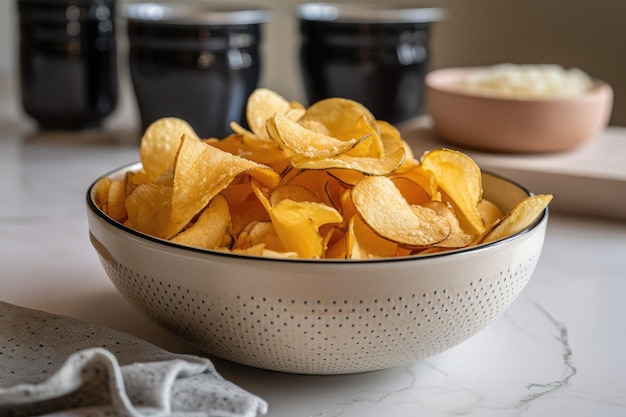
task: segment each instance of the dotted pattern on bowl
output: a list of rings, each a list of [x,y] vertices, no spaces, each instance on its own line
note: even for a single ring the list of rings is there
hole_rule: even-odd
[[[222,294],[211,294],[169,284],[143,275],[116,261],[103,262],[105,269],[120,292],[155,322],[207,353],[242,364],[273,370],[306,374],[339,374],[383,369],[425,358],[446,350],[471,337],[491,322],[517,297],[529,280],[539,259],[538,252],[525,260],[492,276],[485,276],[453,289],[432,287],[425,292],[366,298],[294,298],[241,292]]]

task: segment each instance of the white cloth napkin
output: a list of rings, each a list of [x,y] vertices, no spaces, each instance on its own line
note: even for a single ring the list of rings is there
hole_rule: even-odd
[[[84,323],[75,319],[20,307],[0,301],[0,416],[20,417],[24,416],[145,417],[253,417],[267,413],[267,402],[221,377],[209,359],[192,355],[174,354],[135,337],[110,329]]]

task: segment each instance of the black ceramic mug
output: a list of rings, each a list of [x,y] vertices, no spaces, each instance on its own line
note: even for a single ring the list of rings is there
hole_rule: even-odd
[[[296,12],[300,27],[301,42],[300,51],[300,62],[305,92],[309,104],[328,97],[341,97],[355,100],[366,106],[377,118],[393,123],[399,123],[420,114],[422,106],[424,78],[428,70],[430,29],[431,23],[441,20],[445,14],[441,8],[396,8],[385,5],[361,4],[307,3],[298,6]]]
[[[245,126],[245,106],[248,97],[257,86],[260,75],[261,62],[259,50],[261,39],[260,27],[271,17],[267,10],[231,7],[221,8],[207,4],[175,3],[134,3],[125,8],[129,41],[129,60],[130,72],[139,110],[143,131],[152,122],[163,117],[178,117],[187,121],[202,138],[212,137],[223,138],[231,132],[229,125],[232,120]]]
[[[33,118],[42,129],[79,129],[99,126],[105,117],[112,113],[117,106],[118,88],[115,30],[115,0],[18,0],[20,88],[22,106],[26,114]]]

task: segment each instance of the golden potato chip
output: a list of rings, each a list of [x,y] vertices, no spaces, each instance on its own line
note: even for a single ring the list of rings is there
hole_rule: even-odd
[[[295,175],[286,178],[282,181],[280,186],[286,185],[290,185],[303,187],[309,190],[317,197],[317,201],[321,201],[322,197],[325,192],[325,185],[330,180],[326,170],[306,170],[302,171],[295,169],[293,171]]]
[[[343,218],[336,210],[321,203],[309,202],[298,202],[291,200],[282,200],[276,205],[271,207],[271,219],[285,251],[298,253],[301,258],[322,258],[324,251],[323,239],[319,232],[319,227],[324,224],[341,222]]]
[[[403,163],[405,156],[404,149],[400,149],[390,154],[380,158],[362,157],[356,157],[344,154],[333,157],[317,159],[292,161],[293,166],[300,169],[312,169],[316,170],[329,169],[348,169],[369,175],[385,175],[389,174],[399,167]]]
[[[128,216],[133,228],[139,231],[155,237],[166,239],[170,239],[186,226],[188,221],[173,222],[171,219],[173,188],[154,183],[149,183],[140,185],[126,198],[126,208]]]
[[[270,195],[270,203],[273,207],[283,200],[289,199],[298,202],[308,201],[313,202],[321,202],[317,195],[307,188],[299,185],[288,184],[280,186],[273,190]]]
[[[108,176],[104,176],[97,181],[94,187],[94,193],[93,198],[95,203],[99,208],[103,209],[103,206],[108,202],[109,189],[111,185],[112,180]]]
[[[400,148],[405,148],[400,132],[394,126],[387,122],[380,120],[376,121],[380,133],[381,141],[385,154],[391,153],[395,151]]]
[[[208,249],[215,249],[222,243],[223,237],[229,227],[230,221],[230,215],[228,203],[224,196],[217,194],[210,202],[208,206],[201,212],[197,219],[191,226],[175,236],[170,241],[189,246]]]
[[[350,259],[368,259],[393,257],[397,251],[398,243],[383,238],[372,230],[362,219],[359,215],[354,215],[350,220],[349,225],[347,257]]]
[[[325,172],[345,185],[352,186],[358,182],[359,180],[363,179],[366,174],[362,172],[350,169],[327,169]]]
[[[396,187],[391,179],[383,176],[371,176],[365,178],[357,183],[352,190],[352,199],[357,211],[369,227],[382,237],[402,245],[415,246],[426,246],[435,244],[444,240],[450,233],[450,226],[447,220],[437,215],[433,210],[419,206],[410,206]]]
[[[230,203],[231,221],[231,231],[236,237],[249,224],[256,221],[269,221],[270,217],[269,212],[259,199],[254,193],[250,193],[240,204],[234,204]]]
[[[278,170],[289,164],[289,160],[285,156],[278,146],[273,141],[266,141],[262,142],[251,140],[245,140],[244,136],[237,134],[233,134],[223,139],[212,139],[204,141],[208,144],[228,153],[242,157],[261,164],[266,165]]]
[[[265,166],[220,150],[199,140],[183,135],[183,139],[175,161],[174,180],[172,203],[172,221],[176,223],[181,222],[189,222],[197,213],[203,209],[214,196],[225,188],[238,176],[243,173],[247,173],[267,185],[273,187],[277,185],[280,179],[278,174],[270,168]]]
[[[424,170],[418,161],[409,159],[405,159],[405,162],[395,171],[389,174],[390,178],[402,177],[407,179],[420,185],[421,188],[425,190],[432,199],[437,199],[438,189],[437,190],[438,185],[434,175],[429,171]]]
[[[254,221],[244,228],[239,234],[233,246],[233,249],[242,249],[254,247],[260,244],[264,244],[266,249],[278,252],[282,252],[282,245],[272,222],[268,221]]]
[[[325,243],[326,249],[324,253],[324,257],[330,259],[347,259],[347,233],[343,232],[340,228],[335,227],[332,231],[332,235],[328,235],[329,239]]]
[[[352,156],[360,156],[379,157],[383,155],[383,147],[375,118],[365,106],[353,100],[342,98],[328,98],[317,102],[308,107],[305,112],[299,120],[302,125],[309,127],[314,124],[320,124],[324,126],[329,136],[342,140],[347,140],[368,137],[367,143],[354,148]]]
[[[267,120],[277,114],[283,115],[292,109],[292,104],[277,93],[265,88],[258,88],[249,96],[246,107],[246,118],[251,131],[259,138],[269,139],[266,127]]]
[[[431,201],[429,194],[420,185],[409,179],[404,177],[390,177],[396,187],[400,192],[407,202],[411,205],[419,205],[423,203]]]
[[[482,175],[480,169],[470,157],[460,152],[447,149],[438,149],[427,153],[422,157],[421,164],[424,170],[432,172],[438,185],[450,199],[461,222],[462,227],[472,234],[480,235],[486,229],[477,206],[482,198]]]
[[[280,114],[277,114],[268,120],[268,130],[270,137],[278,143],[280,147],[287,151],[293,159],[313,159],[333,157],[348,151],[365,139],[365,137],[342,140],[312,131],[303,127],[297,123]]]
[[[322,201],[326,204],[336,209],[340,210],[342,206],[342,197],[345,192],[349,190],[349,187],[343,184],[342,182],[331,176],[328,176],[326,181],[324,185],[324,191]]]
[[[162,174],[169,168],[173,166],[176,154],[180,144],[181,138],[184,135],[196,138],[198,137],[193,128],[185,121],[181,119],[173,117],[166,117],[155,121],[147,127],[142,137],[140,147],[140,160],[147,175],[150,180],[154,180]]]
[[[492,202],[483,198],[479,203],[478,206],[479,211],[485,225],[489,225],[493,224],[501,218],[505,216],[501,209]]]
[[[422,206],[433,210],[440,216],[448,220],[451,228],[449,236],[440,242],[434,244],[435,247],[444,248],[460,248],[468,246],[475,240],[476,236],[468,234],[460,227],[459,222],[452,208],[446,203],[438,201],[429,201],[422,203]]]
[[[107,206],[107,214],[116,221],[122,222],[126,219],[127,215],[125,204],[126,198],[126,185],[125,181],[119,180],[112,180],[108,189]]]
[[[553,197],[552,195],[543,194],[527,197],[514,206],[512,210],[502,219],[495,224],[482,240],[482,244],[498,240],[515,234],[523,230],[532,224],[543,212]]]

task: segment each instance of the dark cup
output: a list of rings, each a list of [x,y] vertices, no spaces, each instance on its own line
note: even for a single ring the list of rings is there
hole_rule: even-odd
[[[115,32],[115,0],[18,0],[19,24],[19,55],[21,100],[24,111],[37,122],[41,129],[79,129],[99,126],[105,117],[113,112],[117,104],[118,87]]]
[[[331,97],[341,97],[355,100],[366,106],[377,118],[393,123],[401,122],[421,114],[424,82],[429,63],[429,40],[431,23],[443,19],[443,10],[435,8],[395,8],[383,5],[308,3],[297,7],[296,11],[299,22],[301,35],[300,62],[306,97],[310,104],[319,100]]]
[[[154,121],[163,117],[178,117],[187,121],[201,137],[212,137],[223,138],[231,132],[230,122],[234,121],[245,126],[245,107],[247,98],[257,86],[259,80],[261,64],[259,49],[261,39],[260,26],[269,19],[269,11],[230,7],[221,9],[206,4],[162,3],[137,3],[128,5],[125,10],[130,48],[129,53],[130,72],[141,119],[141,124],[143,131]]]

